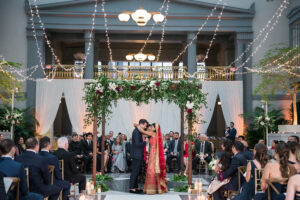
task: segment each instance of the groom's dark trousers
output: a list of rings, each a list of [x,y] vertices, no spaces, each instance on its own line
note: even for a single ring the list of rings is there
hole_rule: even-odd
[[[138,188],[138,177],[143,161],[144,151],[144,147],[146,144],[147,143],[143,141],[142,135],[137,128],[133,131],[132,136],[132,144],[131,155],[133,160],[131,166],[131,172],[129,189],[134,189]]]

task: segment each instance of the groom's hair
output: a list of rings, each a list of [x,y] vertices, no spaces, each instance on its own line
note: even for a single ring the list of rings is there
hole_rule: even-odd
[[[147,120],[145,119],[140,119],[139,122],[139,124],[145,124],[145,123],[149,124]]]

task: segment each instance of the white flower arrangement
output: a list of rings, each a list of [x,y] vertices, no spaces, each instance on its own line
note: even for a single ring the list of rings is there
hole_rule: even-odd
[[[187,110],[188,109],[192,109],[194,107],[194,103],[189,101],[186,103]]]
[[[114,83],[110,82],[108,88],[111,90],[116,90],[117,85]]]
[[[216,159],[215,161],[214,157],[208,165],[208,168],[211,170],[215,170],[216,166]]]

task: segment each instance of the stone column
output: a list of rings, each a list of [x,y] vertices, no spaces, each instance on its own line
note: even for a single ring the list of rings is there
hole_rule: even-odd
[[[249,48],[251,49],[248,52],[244,54],[240,60],[235,63],[235,66],[239,69],[236,71],[235,78],[238,81],[243,81],[243,94],[244,100],[243,102],[244,112],[251,112],[252,110],[252,101],[253,97],[252,92],[253,94],[252,87],[252,73],[241,74],[239,73],[248,72],[248,70],[245,70],[245,66],[241,67],[242,65],[248,58],[251,54],[253,49]],[[252,41],[253,37],[252,33],[237,33],[236,37],[235,46],[235,50],[236,54],[235,59],[236,59],[243,54],[242,53],[247,49],[249,43]],[[252,68],[252,59],[248,59],[250,60],[245,64],[246,67],[251,68]]]
[[[193,74],[197,71],[196,54],[197,54],[196,49],[196,45],[197,39],[195,39],[192,44],[188,47],[187,58],[187,62],[188,72],[191,76]],[[197,34],[193,33],[188,33],[187,36],[187,43],[189,44],[195,36]]]
[[[87,79],[93,79],[94,75],[94,31],[91,35],[90,31],[85,31],[84,35],[85,43],[85,48],[86,62],[85,70],[84,74],[84,78]],[[89,43],[91,40],[91,43],[89,51],[88,52]]]
[[[38,54],[36,42],[32,30],[27,30],[27,68],[31,68],[32,66],[39,65],[39,68],[32,74],[31,78],[36,79],[44,78],[45,77],[43,67],[44,69],[45,61],[45,41],[42,30],[36,30],[37,42],[40,51],[41,59],[40,61],[40,58]],[[27,80],[26,85],[26,95],[25,93],[26,101],[26,107],[29,108],[35,108],[36,104],[36,83],[35,81]],[[29,75],[32,71],[32,70],[28,70],[27,75]]]

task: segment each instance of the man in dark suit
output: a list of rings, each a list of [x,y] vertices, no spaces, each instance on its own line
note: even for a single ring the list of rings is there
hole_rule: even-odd
[[[139,132],[138,128],[135,128],[132,134],[132,143],[131,156],[133,160],[131,166],[130,185],[129,184],[130,193],[140,193],[143,191],[142,190],[138,188],[138,176],[143,162],[144,150],[145,145],[146,147],[146,142],[145,142],[141,133]],[[147,120],[143,119],[142,119],[140,120],[139,121],[139,127],[145,130],[148,124]]]
[[[168,152],[167,159],[167,164],[170,171],[171,171],[171,162],[173,158],[176,158],[177,160],[177,168],[178,172],[181,168],[180,166],[181,166],[180,154],[181,150],[181,142],[179,138],[179,133],[177,132],[175,132],[173,136],[173,139],[171,140]]]
[[[218,180],[222,181],[228,178],[230,178],[230,182],[224,185],[218,190],[214,193],[213,194],[214,200],[224,200],[223,192],[221,191],[228,190],[232,190],[237,191],[238,189],[238,167],[247,165],[247,161],[246,158],[240,153],[244,150],[244,146],[241,142],[237,141],[238,142],[235,142],[232,148],[232,151],[234,155],[231,161],[231,163],[228,169],[218,174],[217,177]],[[244,179],[242,175],[242,183]]]
[[[4,179],[4,175],[1,171],[0,173],[0,200],[7,200],[8,198],[5,190]]]
[[[253,160],[253,154],[250,150],[249,152],[248,145],[247,141],[243,140],[240,142],[242,142],[244,146],[244,150],[240,153],[248,160]]]
[[[227,139],[231,140],[234,144],[236,136],[237,132],[236,129],[234,127],[234,122],[230,122],[230,128],[229,132],[225,135]]]
[[[131,169],[130,168],[132,160],[131,154],[132,144],[132,139],[130,138],[129,142],[127,142],[125,146],[126,152],[126,157],[127,165],[130,172]]]
[[[85,162],[84,169],[87,174],[91,168],[92,161],[93,155],[93,148],[92,133],[87,133],[86,136],[86,140],[82,140],[81,142],[81,146],[83,153]]]
[[[198,134],[198,138],[195,142],[196,150],[196,155],[193,160],[193,168],[196,172],[197,170],[197,165],[201,159],[205,160],[207,164],[211,161],[212,157],[211,158],[212,150],[211,143],[207,141],[207,136],[203,134]]]
[[[39,145],[38,140],[34,137],[32,137],[27,139],[26,143],[26,148],[27,150],[21,155],[16,157],[15,160],[18,162],[22,163],[24,166],[29,168],[29,178],[30,186],[29,188],[31,192],[33,192],[41,194],[45,197],[49,197],[49,200],[57,200],[58,197],[62,188],[56,185],[51,185],[49,172],[47,162],[47,160],[37,154],[39,150]]]
[[[52,165],[55,167],[54,170],[54,179],[53,184],[58,186],[63,189],[62,195],[62,199],[65,200],[67,200],[70,193],[70,184],[68,181],[62,180],[62,175],[59,168],[59,165],[57,157],[49,153],[50,147],[50,138],[46,136],[40,139],[40,146],[41,150],[39,153],[39,155],[43,157],[47,160],[48,164],[48,165]]]
[[[0,173],[5,177],[16,177],[20,179],[20,191],[19,196],[21,200],[42,200],[45,198],[41,195],[36,193],[28,192],[27,180],[25,172],[25,170],[22,164],[13,160],[13,158],[15,154],[15,145],[13,141],[9,139],[4,139],[4,140],[0,142],[0,150],[2,154],[1,158],[0,159]]]
[[[83,166],[86,166],[87,164],[87,160],[86,160],[84,155],[83,152],[81,142],[77,133],[73,133],[72,136],[72,140],[69,144],[69,148],[68,151],[74,154],[76,163],[79,164],[79,162],[83,162]]]
[[[85,190],[86,182],[86,177],[79,172],[76,166],[75,159],[72,153],[68,152],[68,148],[69,144],[68,145],[68,140],[66,137],[62,137],[58,139],[58,150],[54,152],[54,155],[60,160],[64,160],[64,179],[74,184],[75,183],[79,183],[79,192],[81,192]]]

